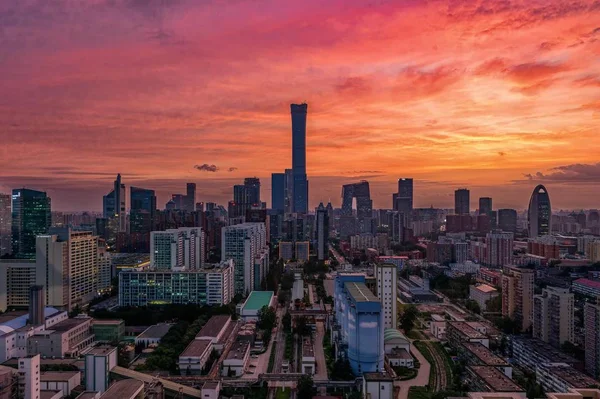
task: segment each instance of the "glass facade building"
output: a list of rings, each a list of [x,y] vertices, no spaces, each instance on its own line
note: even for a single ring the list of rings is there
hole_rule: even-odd
[[[17,258],[24,259],[35,259],[36,251],[36,236],[46,234],[51,225],[51,201],[45,192],[42,192],[23,188],[12,190],[12,238],[13,252]]]

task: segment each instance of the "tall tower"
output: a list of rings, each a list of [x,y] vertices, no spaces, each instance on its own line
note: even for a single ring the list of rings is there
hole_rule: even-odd
[[[12,253],[11,236],[11,196],[8,194],[4,194],[0,193],[0,256]]]
[[[12,195],[12,230],[13,252],[18,258],[35,259],[36,249],[36,236],[46,234],[51,224],[51,203],[50,199],[45,192],[36,191],[22,188],[13,190]]]
[[[483,197],[479,198],[479,214],[482,215],[489,215],[492,210],[492,198],[488,197]]]
[[[187,183],[186,186],[186,195],[184,199],[185,204],[185,211],[188,212],[193,212],[195,208],[196,200],[196,184],[194,183]]]
[[[459,215],[464,214],[470,214],[470,191],[467,189],[459,189],[455,191],[455,214]]]
[[[400,178],[398,181],[398,193],[396,194],[393,206],[393,209],[403,213],[409,218],[413,208],[413,178]]]
[[[396,265],[390,264],[376,264],[374,272],[376,279],[377,295],[382,304],[384,329],[395,329],[398,327],[397,312],[397,269]]]
[[[316,210],[316,228],[317,254],[318,260],[325,260],[327,256],[328,252],[327,245],[329,237],[329,217],[328,212],[322,202],[321,202]]]
[[[306,131],[307,109],[307,103],[302,104],[291,104],[292,132],[292,167],[294,183],[293,186],[294,212],[301,213],[308,213],[308,184],[306,170]]]
[[[536,237],[550,234],[552,230],[552,218],[551,203],[547,189],[542,185],[537,185],[531,195],[528,212],[528,227],[529,237],[533,238]]]
[[[271,199],[271,210],[277,211],[284,212],[285,208],[285,173],[272,173],[271,184],[271,192],[272,190]]]
[[[558,349],[566,341],[573,342],[574,336],[574,294],[570,293],[568,288],[549,287],[542,290],[542,295],[534,295],[533,310],[533,337],[546,341]]]
[[[155,191],[131,186],[130,191],[130,195],[131,199],[130,204],[130,232],[133,233],[148,234],[154,229],[156,209],[156,200]]]

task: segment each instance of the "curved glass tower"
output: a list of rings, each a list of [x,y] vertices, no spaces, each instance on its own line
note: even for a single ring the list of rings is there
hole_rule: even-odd
[[[542,185],[538,185],[534,189],[530,199],[528,214],[528,233],[531,238],[550,234],[551,232],[552,217],[551,204],[547,189]]]

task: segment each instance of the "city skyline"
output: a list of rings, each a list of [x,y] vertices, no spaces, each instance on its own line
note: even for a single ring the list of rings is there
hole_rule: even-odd
[[[13,22],[1,39],[0,68],[6,83],[0,90],[4,165],[0,173],[0,193],[24,186],[49,192],[59,210],[101,210],[100,198],[120,171],[128,185],[153,188],[161,205],[187,182],[197,182],[199,200],[226,203],[232,186],[245,177],[258,176],[267,188],[271,173],[289,168],[291,157],[289,103],[308,102],[311,110],[307,123],[307,174],[310,178],[310,208],[330,199],[339,205],[341,185],[369,179],[375,208],[387,207],[399,176],[415,178],[415,207],[451,207],[454,188],[469,187],[473,198],[492,196],[495,207],[525,209],[531,188],[544,183],[552,192],[554,209],[597,207],[599,167],[597,157],[599,61],[591,56],[599,51],[598,7],[590,0],[571,8],[567,2],[472,2],[448,5],[444,2],[337,3],[277,4],[246,2],[218,4],[135,2],[99,2],[95,5],[58,3],[51,7],[29,7],[17,1],[2,10]]]

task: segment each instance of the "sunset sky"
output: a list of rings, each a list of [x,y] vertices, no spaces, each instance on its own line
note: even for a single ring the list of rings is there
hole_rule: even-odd
[[[251,176],[261,177],[263,198],[270,204],[270,174],[291,167],[291,126],[289,103],[308,102],[307,155],[311,209],[321,200],[340,205],[341,184],[368,179],[376,208],[389,208],[398,177],[415,178],[415,207],[452,207],[454,188],[470,187],[473,210],[480,195],[494,197],[494,207],[525,208],[535,184],[546,184],[555,209],[600,207],[600,0],[562,1],[411,1],[101,0],[2,0],[0,8],[0,193],[22,186],[49,191],[55,210],[98,210],[118,171],[126,184],[156,189],[161,209],[171,193],[185,192],[185,182],[197,182],[199,200],[226,203],[232,196],[232,186]],[[217,165],[216,172],[195,169],[202,164]]]

